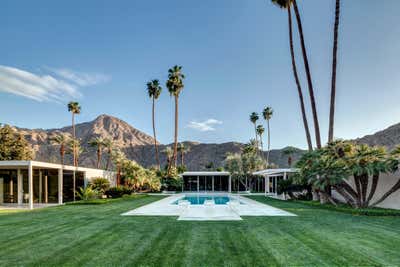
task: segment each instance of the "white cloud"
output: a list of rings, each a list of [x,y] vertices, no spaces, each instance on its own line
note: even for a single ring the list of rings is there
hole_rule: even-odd
[[[221,121],[211,118],[201,122],[196,121],[192,121],[186,126],[189,128],[197,130],[202,132],[211,131],[216,131],[215,126],[218,125],[222,124],[222,121]]]
[[[50,75],[39,75],[23,70],[11,67],[0,65],[0,92],[4,92],[14,94],[41,102],[43,101],[54,102],[64,102],[81,97],[80,87],[95,84],[104,80],[104,76],[74,76],[69,79],[58,74],[61,78]],[[75,82],[71,79],[75,77]],[[67,74],[68,72],[63,73]]]
[[[74,83],[80,86],[89,86],[110,81],[111,77],[107,75],[95,73],[87,73],[72,71],[73,70],[62,68],[64,69],[51,69],[52,73],[53,72],[62,78]]]

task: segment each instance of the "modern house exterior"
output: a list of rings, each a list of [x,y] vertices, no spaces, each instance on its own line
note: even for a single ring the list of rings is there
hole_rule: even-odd
[[[34,206],[56,204],[61,204],[73,200],[74,185],[76,191],[90,182],[93,178],[100,177],[107,178],[110,182],[111,186],[115,186],[116,182],[115,172],[98,169],[79,167],[35,161],[0,161],[0,205],[16,205],[21,206],[26,205],[32,210]],[[75,171],[75,186],[74,183],[73,174]]]

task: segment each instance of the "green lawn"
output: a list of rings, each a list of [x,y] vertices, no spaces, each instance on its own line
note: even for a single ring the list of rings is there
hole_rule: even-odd
[[[162,265],[175,266],[223,266],[308,265],[351,265],[355,266],[378,265],[400,265],[400,217],[375,217],[359,216],[313,207],[299,203],[282,202],[261,197],[253,198],[297,214],[299,217],[246,217],[243,221],[227,222],[182,222],[173,217],[121,217],[121,213],[161,198],[156,196],[145,196],[135,199],[123,199],[102,205],[69,205],[32,211],[12,213],[0,212],[0,266],[26,265],[43,266],[82,266],[127,265],[136,266],[143,265],[158,266]]]

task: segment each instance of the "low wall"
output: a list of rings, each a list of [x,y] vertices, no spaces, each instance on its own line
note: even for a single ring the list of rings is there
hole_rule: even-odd
[[[374,203],[376,201],[394,185],[400,178],[400,173],[398,170],[396,173],[390,174],[381,174],[375,194],[370,203]],[[400,209],[400,189],[385,199],[386,200],[377,205],[378,207],[394,209]],[[344,200],[337,192],[333,191],[333,196],[338,199],[344,201]],[[354,182],[354,178],[349,178],[348,183],[355,189]],[[372,179],[370,179],[367,192],[369,192],[372,183]]]
[[[95,178],[101,177],[104,178],[108,179],[110,182],[110,186],[116,186],[116,176],[115,172],[108,171],[96,169],[86,169],[84,170],[85,174],[85,177],[87,180],[89,182]]]

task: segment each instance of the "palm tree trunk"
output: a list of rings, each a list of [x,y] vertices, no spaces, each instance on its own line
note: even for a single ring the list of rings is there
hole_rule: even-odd
[[[299,80],[295,58],[294,52],[293,41],[292,19],[291,10],[289,5],[288,10],[288,17],[289,31],[290,49],[292,65],[293,72],[295,80],[297,87],[299,97],[302,116],[308,146],[308,150],[312,152],[312,142],[306,113],[305,108],[301,85]]]
[[[184,151],[181,151],[181,166],[184,166]]]
[[[153,133],[154,138],[155,154],[156,161],[159,171],[160,169],[160,165],[159,154],[158,150],[156,134],[155,123],[155,99],[153,95],[152,102],[152,115]]]
[[[311,105],[314,123],[315,135],[317,148],[321,148],[321,141],[319,125],[315,99],[313,86],[312,82],[311,73],[309,66],[308,58],[306,50],[303,31],[302,26],[302,24],[299,12],[297,5],[296,0],[293,0],[293,5],[297,21],[298,28],[301,44],[302,54],[306,73],[309,91]]]
[[[337,57],[338,35],[339,22],[340,14],[340,0],[336,0],[335,15],[334,33],[333,48],[332,72],[331,89],[330,109],[329,122],[328,142],[332,142],[334,135],[334,121],[335,107],[336,85],[336,79]]]
[[[73,163],[75,168],[76,166],[76,150],[75,145],[76,147],[75,140],[75,125],[74,112],[72,112],[72,121],[73,139]],[[74,167],[73,174],[73,200],[75,203],[76,193],[76,171]]]
[[[258,137],[256,125],[256,122],[254,122],[255,137],[255,138],[257,149],[258,152]]]
[[[112,151],[109,147],[108,154],[108,156],[106,166],[106,170],[109,170],[110,165],[112,156],[112,154],[111,156]]]
[[[96,165],[98,170],[100,168],[101,154],[101,149],[102,148],[98,147],[97,152],[97,164]]]
[[[268,134],[267,141],[268,142],[267,147],[268,145],[267,150],[267,165],[269,165],[270,148],[270,124],[268,119],[267,122],[267,130]]]
[[[173,162],[175,168],[177,164],[177,154],[178,136],[178,96],[175,96],[175,128],[174,141],[174,145]]]
[[[373,197],[376,191],[377,186],[379,181],[379,174],[374,174],[372,177],[372,183],[368,198],[367,199],[367,206]]]

